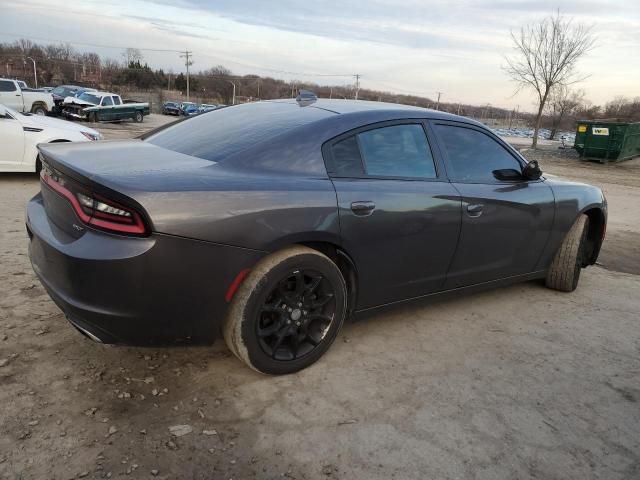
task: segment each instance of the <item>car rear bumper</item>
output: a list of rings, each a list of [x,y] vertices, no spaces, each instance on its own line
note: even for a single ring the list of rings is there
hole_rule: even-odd
[[[74,326],[93,339],[106,343],[134,345],[154,345],[184,343],[208,344],[215,339],[227,309],[225,293],[239,271],[251,267],[263,256],[263,252],[155,233],[145,238],[135,238],[105,233],[88,228],[77,239],[61,229],[47,216],[40,193],[27,205],[26,224],[30,239],[29,254],[35,272],[48,293]]]

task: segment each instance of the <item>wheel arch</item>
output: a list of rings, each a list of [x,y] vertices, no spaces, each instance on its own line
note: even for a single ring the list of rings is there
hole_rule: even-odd
[[[351,255],[338,244],[326,241],[301,241],[296,244],[310,248],[324,254],[336,264],[341,272],[346,283],[348,300],[347,309],[347,316],[351,315],[357,307],[358,283],[358,273],[356,265]]]
[[[29,111],[33,112],[37,107],[41,107],[46,111],[44,112],[49,112],[49,107],[46,102],[41,100],[37,100],[32,103],[31,110]]]
[[[606,214],[601,205],[590,205],[582,210],[579,214],[586,214],[589,220],[587,236],[587,251],[584,259],[583,266],[593,265],[597,260],[606,230]]]

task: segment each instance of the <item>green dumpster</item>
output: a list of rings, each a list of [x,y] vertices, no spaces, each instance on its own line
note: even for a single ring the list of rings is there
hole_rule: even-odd
[[[599,160],[602,164],[611,161],[618,161],[627,160],[640,155],[640,123],[629,123],[614,121],[583,120],[585,121],[578,121],[577,126],[574,147],[579,154],[581,159]]]

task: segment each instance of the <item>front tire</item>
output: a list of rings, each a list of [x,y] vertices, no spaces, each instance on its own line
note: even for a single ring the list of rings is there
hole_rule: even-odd
[[[235,294],[224,323],[224,338],[230,350],[251,368],[264,374],[288,374],[304,369],[319,359],[333,343],[344,321],[347,311],[347,292],[344,278],[335,263],[322,253],[303,246],[295,246],[275,253],[260,261],[249,274]]]
[[[31,113],[41,116],[45,116],[47,112],[45,108],[41,105],[37,105],[32,107]]]
[[[583,258],[589,223],[587,215],[582,214],[575,222],[567,234],[564,240],[556,254],[546,276],[546,286],[553,289],[566,292],[573,292],[577,287],[583,263]]]

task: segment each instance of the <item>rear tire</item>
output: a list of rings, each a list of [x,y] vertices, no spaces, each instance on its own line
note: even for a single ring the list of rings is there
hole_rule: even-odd
[[[144,117],[143,113],[138,111],[139,112],[135,112],[134,118],[133,118],[136,123],[142,123],[144,119]]]
[[[589,224],[589,220],[587,216],[582,214],[575,222],[567,234],[555,256],[547,273],[546,280],[546,286],[553,289],[566,292],[573,292],[577,287],[582,267],[585,242]]]
[[[288,374],[304,369],[319,359],[333,343],[344,321],[347,311],[347,293],[345,281],[337,265],[322,253],[303,246],[295,246],[275,253],[260,261],[249,274],[234,296],[224,323],[224,338],[230,350],[241,360],[256,371],[267,374]]]

